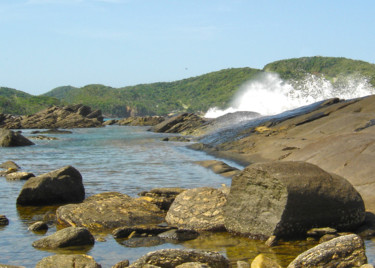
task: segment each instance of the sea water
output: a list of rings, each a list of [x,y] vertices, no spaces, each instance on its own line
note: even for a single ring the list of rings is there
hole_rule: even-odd
[[[81,172],[86,193],[86,197],[96,194],[109,191],[116,191],[136,197],[139,192],[158,187],[177,187],[192,188],[206,186],[219,187],[223,184],[230,185],[230,179],[218,175],[194,163],[195,161],[215,159],[205,153],[188,149],[185,143],[160,141],[169,134],[150,133],[145,127],[109,126],[102,128],[80,129],[73,129],[71,134],[52,134],[59,140],[33,140],[37,145],[24,147],[6,148],[0,148],[0,163],[11,160],[16,162],[24,171],[33,172],[36,176],[70,164]],[[93,247],[73,250],[47,251],[39,250],[32,247],[32,242],[56,231],[56,227],[51,227],[47,233],[34,233],[26,229],[30,224],[41,219],[48,210],[57,209],[53,207],[22,207],[16,205],[16,200],[24,181],[8,181],[0,177],[0,214],[5,214],[10,221],[9,225],[0,228],[0,263],[32,267],[43,258],[54,254],[83,253],[93,256],[95,260],[104,267],[110,267],[120,261],[126,259],[133,261],[151,251],[168,248],[192,248],[217,251],[225,255],[235,264],[237,260],[251,261],[258,253],[263,253],[286,265],[296,256],[314,244],[304,241],[298,241],[291,243],[286,243],[274,248],[267,248],[262,241],[257,241],[224,233],[204,233],[197,239],[179,244],[166,244],[150,247],[131,248],[123,246],[120,240],[116,240],[109,234],[95,234],[97,241]],[[366,240],[368,259],[373,262],[375,255],[375,249],[373,240]],[[24,130],[23,134],[28,137],[33,136],[32,130]],[[230,165],[243,168],[237,164],[224,160]]]

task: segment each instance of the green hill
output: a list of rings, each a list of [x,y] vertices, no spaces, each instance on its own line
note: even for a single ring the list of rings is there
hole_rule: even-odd
[[[44,95],[55,97],[69,103],[82,103],[90,106],[96,109],[101,109],[105,115],[120,116],[129,116],[130,114],[145,115],[165,115],[172,112],[180,112],[187,111],[192,112],[207,111],[211,106],[225,107],[240,85],[261,71],[256,69],[248,68],[233,68],[210,73],[203,75],[173,82],[164,82],[131,86],[120,88],[112,88],[107,86],[95,84],[86,86],[81,88],[64,87],[55,89]]]
[[[296,80],[301,79],[308,73],[318,75],[322,75],[331,81],[335,78],[351,75],[361,75],[369,79],[370,83],[375,87],[375,65],[367,62],[339,57],[325,57],[318,56],[314,57],[306,57],[282,60],[267,64],[263,70],[269,72],[275,72],[279,74],[282,79],[294,79]]]
[[[16,114],[30,114],[54,104],[77,104],[81,103],[90,106],[94,109],[101,109],[106,116],[124,117],[132,115],[164,115],[175,112],[205,112],[212,107],[226,108],[235,93],[240,85],[262,72],[276,72],[285,80],[292,80],[303,84],[304,78],[307,74],[322,76],[336,83],[340,82],[344,76],[359,75],[368,79],[373,86],[375,86],[375,65],[367,62],[342,58],[316,56],[282,60],[267,64],[262,70],[250,68],[231,68],[173,82],[163,82],[116,88],[98,84],[89,85],[79,88],[68,86],[58,87],[41,96],[34,96],[11,88],[0,88],[0,112]]]
[[[49,106],[53,105],[57,105],[61,104],[61,101],[55,98],[46,96],[33,96],[27,93],[14,89],[4,87],[0,87],[0,113],[19,115],[33,114]]]

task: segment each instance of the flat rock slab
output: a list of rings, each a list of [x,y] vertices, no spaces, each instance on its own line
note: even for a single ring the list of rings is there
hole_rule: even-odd
[[[305,235],[308,230],[315,227],[331,227],[341,231],[350,231],[362,224],[365,218],[365,210],[362,198],[350,183],[341,177],[328,173],[316,166],[305,162],[270,162],[250,165],[240,175],[233,178],[231,189],[225,209],[225,226],[228,231],[254,237],[266,238],[273,235],[288,238],[300,235]]]
[[[91,233],[85,228],[81,227],[70,227],[60,230],[53,234],[33,242],[32,246],[36,248],[45,249],[53,249],[70,247],[75,246],[87,246],[94,245],[95,239]]]
[[[80,202],[84,199],[85,192],[80,172],[71,166],[67,166],[60,169],[28,179],[23,186],[17,199],[17,204],[22,205],[47,205]]]
[[[320,244],[301,254],[289,264],[288,268],[298,268],[302,267],[306,268],[325,267],[338,267],[343,268],[348,267],[359,267],[362,265],[367,263],[367,258],[365,254],[365,249],[363,240],[357,235],[352,234],[335,238],[327,242]]]
[[[93,257],[87,255],[81,254],[56,254],[58,255],[49,256],[44,258],[36,264],[35,268],[44,268],[48,267],[69,268],[77,267],[92,268],[101,268],[102,266],[95,261]]]
[[[21,180],[27,180],[32,177],[36,177],[35,176],[33,173],[27,172],[14,172],[10,173],[5,176],[6,180],[10,181]]]
[[[216,230],[224,230],[224,215],[223,208],[227,200],[226,195],[220,190],[208,187],[202,187],[188,190],[178,195],[167,213],[166,220],[169,225],[182,229],[201,231]]]
[[[146,266],[144,265],[153,265],[165,268],[173,268],[181,264],[191,262],[197,262],[204,263],[213,268],[227,268],[231,266],[229,260],[222,255],[216,252],[207,251],[203,251],[188,249],[185,250],[181,249],[164,249],[148,253],[133,263],[128,267],[133,268],[141,268]]]
[[[83,226],[88,228],[97,230],[114,229],[123,226],[131,226],[157,224],[161,223],[164,219],[164,213],[155,205],[149,202],[143,200],[132,198],[130,196],[116,192],[107,192],[88,197],[83,203],[77,204],[71,204],[59,207],[56,212],[58,223],[70,226]]]

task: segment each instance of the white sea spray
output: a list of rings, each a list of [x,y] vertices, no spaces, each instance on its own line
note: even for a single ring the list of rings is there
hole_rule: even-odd
[[[337,97],[343,99],[350,99],[375,94],[375,88],[369,83],[369,79],[359,74],[352,74],[347,76],[341,75],[331,81],[327,79],[322,75],[306,74],[304,78],[299,80],[292,80],[284,81],[275,73],[262,73],[254,79],[246,82],[241,86],[231,102],[229,108],[222,110],[215,107],[209,109],[205,115],[208,118],[216,118],[225,114],[240,111],[252,111],[257,112],[263,115],[273,115],[277,114],[322,100]]]

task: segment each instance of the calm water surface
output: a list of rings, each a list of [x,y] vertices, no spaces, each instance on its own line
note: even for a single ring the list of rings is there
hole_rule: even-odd
[[[86,193],[86,197],[106,191],[118,191],[135,197],[141,191],[159,187],[180,187],[191,188],[205,186],[218,187],[222,184],[230,185],[230,180],[195,164],[193,161],[214,159],[212,156],[185,148],[186,143],[162,142],[161,138],[167,135],[148,132],[144,127],[128,127],[110,126],[105,128],[93,129],[74,129],[72,134],[62,134],[50,135],[58,138],[58,140],[44,141],[35,141],[35,146],[12,148],[0,148],[0,163],[11,159],[21,166],[22,170],[32,172],[37,175],[51,171],[67,165],[71,165],[78,169],[82,175]],[[135,260],[150,251],[167,248],[193,248],[218,251],[227,256],[234,263],[238,260],[251,261],[258,253],[264,253],[278,260],[283,265],[287,265],[296,255],[312,246],[306,242],[285,243],[272,249],[265,247],[263,242],[232,236],[226,233],[209,233],[203,234],[195,240],[186,242],[182,244],[165,244],[153,247],[130,248],[122,245],[110,235],[100,234],[95,235],[101,242],[97,242],[93,247],[79,250],[54,252],[37,250],[31,246],[32,242],[46,235],[50,235],[56,231],[55,227],[50,228],[46,234],[36,234],[26,229],[30,224],[42,218],[45,213],[54,207],[16,207],[16,199],[24,182],[20,181],[10,182],[0,177],[0,214],[5,214],[10,221],[10,225],[0,228],[0,263],[33,267],[38,261],[47,256],[57,253],[85,253],[91,256],[104,267],[109,267],[124,259]],[[375,242],[367,239],[366,243],[368,260],[374,264],[375,256]],[[26,136],[31,136],[31,130],[26,130],[22,133]],[[237,165],[231,162],[226,161],[230,165]]]

